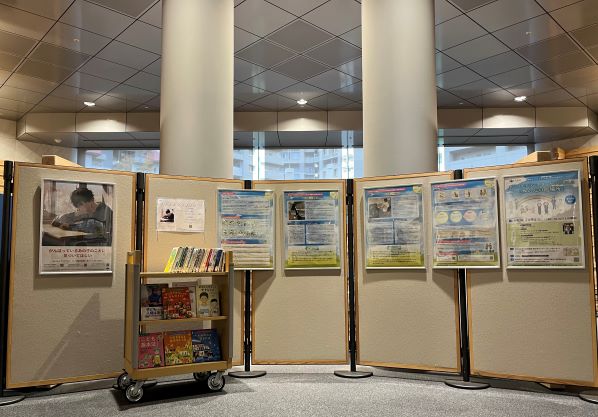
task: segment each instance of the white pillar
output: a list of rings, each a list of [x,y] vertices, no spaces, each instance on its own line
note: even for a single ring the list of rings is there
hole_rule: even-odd
[[[434,16],[434,0],[362,0],[363,95],[364,155],[364,176],[374,176],[437,171],[437,109],[435,71]]]
[[[233,153],[234,13],[234,0],[163,0],[162,59],[160,127],[161,131],[160,150],[160,172],[165,174],[223,178],[232,178]]]

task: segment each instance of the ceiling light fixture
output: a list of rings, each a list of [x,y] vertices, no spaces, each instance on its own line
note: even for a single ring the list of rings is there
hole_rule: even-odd
[[[303,98],[302,98],[298,100],[297,99],[297,103],[300,105],[304,105],[307,104],[308,101]]]
[[[80,41],[81,40],[77,38],[73,38],[73,40],[75,43],[79,43]]]
[[[517,96],[519,97],[515,97],[514,100],[516,102],[523,102],[528,98],[525,96]]]
[[[91,107],[95,106],[95,103],[93,102],[84,101],[83,104],[86,106]]]
[[[62,139],[58,138],[54,138],[54,142],[58,144],[62,142]]]

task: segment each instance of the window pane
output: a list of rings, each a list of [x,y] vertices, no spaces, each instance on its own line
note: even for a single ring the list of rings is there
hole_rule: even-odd
[[[439,171],[490,166],[512,164],[528,155],[528,150],[527,146],[481,146],[459,147],[439,147]]]
[[[85,150],[85,157],[84,166],[90,168],[129,171],[138,172],[155,173],[159,173],[159,150],[145,150],[141,149],[135,150],[129,150],[120,149],[116,150]]]

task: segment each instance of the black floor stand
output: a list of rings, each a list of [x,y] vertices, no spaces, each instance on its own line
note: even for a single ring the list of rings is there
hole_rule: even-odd
[[[2,356],[0,360],[0,406],[13,404],[23,400],[25,396],[6,390],[6,363],[8,320],[7,321],[8,309],[9,279],[10,273],[10,264],[9,260],[10,252],[10,238],[12,194],[13,188],[13,163],[10,161],[5,161],[4,166],[4,190],[2,214],[1,273],[0,302],[0,321],[1,325],[0,340],[0,347],[2,352]]]
[[[356,371],[356,353],[357,349],[356,336],[356,331],[355,292],[354,267],[354,254],[353,249],[354,245],[353,226],[354,217],[353,210],[353,180],[349,179],[346,183],[347,229],[348,265],[348,272],[347,276],[348,284],[349,318],[349,343],[350,365],[350,370],[344,370],[334,371],[334,375],[344,378],[355,379],[365,378],[373,376],[373,373],[368,371]]]

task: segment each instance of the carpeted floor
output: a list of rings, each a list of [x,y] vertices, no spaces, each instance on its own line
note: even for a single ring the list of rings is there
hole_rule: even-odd
[[[215,416],[242,416],[246,417],[287,416],[361,416],[420,416],[431,417],[470,416],[565,417],[598,416],[598,406],[583,401],[574,396],[491,388],[483,391],[465,391],[453,389],[438,381],[412,380],[378,376],[360,380],[345,380],[329,374],[285,374],[269,373],[266,377],[250,380],[241,380],[227,377],[224,391],[216,394],[203,392],[196,382],[188,380],[168,381],[147,389],[140,403],[131,404],[126,401],[122,392],[109,389],[33,397],[15,405],[0,407],[0,417],[15,417],[58,416],[64,417],[109,416]]]

